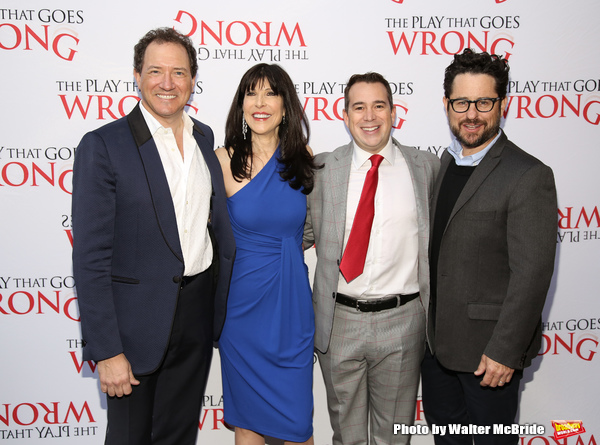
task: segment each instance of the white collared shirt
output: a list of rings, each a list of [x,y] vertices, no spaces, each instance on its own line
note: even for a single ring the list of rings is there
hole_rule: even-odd
[[[398,147],[393,146],[391,139],[379,154],[385,157],[379,168],[379,177],[375,200],[375,214],[363,273],[349,283],[339,273],[338,292],[357,298],[376,298],[392,294],[411,294],[419,291],[418,276],[418,231],[416,202],[412,179],[406,162]],[[344,243],[344,247],[348,240],[367,172],[371,168],[370,153],[363,150],[353,143],[353,155],[348,187]]]
[[[170,128],[163,127],[145,108],[142,101],[141,111],[152,135],[158,151],[167,179],[176,214],[177,228],[185,265],[184,276],[193,276],[207,269],[212,264],[213,250],[207,226],[209,215],[212,190],[211,176],[205,161],[193,135],[193,123],[187,113],[183,112],[182,119],[184,124],[183,137],[184,155],[183,160],[177,145],[174,133]]]

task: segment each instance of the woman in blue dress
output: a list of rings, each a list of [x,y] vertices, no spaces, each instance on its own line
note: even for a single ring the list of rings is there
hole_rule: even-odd
[[[312,190],[314,165],[311,151],[307,145],[309,133],[308,123],[291,79],[279,65],[258,64],[243,75],[230,109],[226,125],[225,146],[218,149],[217,154],[223,170],[230,216],[236,242],[236,257],[233,269],[225,324],[219,342],[222,370],[225,423],[235,426],[235,445],[265,444],[265,435],[292,443],[313,444],[312,410],[314,316],[307,268],[304,261],[301,243],[306,212],[306,195]]]

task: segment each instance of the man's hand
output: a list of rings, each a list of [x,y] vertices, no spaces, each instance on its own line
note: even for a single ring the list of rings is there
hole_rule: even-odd
[[[133,391],[131,385],[137,385],[140,383],[133,375],[130,364],[123,353],[116,356],[97,362],[97,367],[100,379],[101,387],[101,391],[112,397],[114,396],[121,397],[129,394]]]
[[[485,375],[480,383],[481,386],[488,386],[493,387],[502,386],[506,383],[509,383],[512,377],[514,370],[491,359],[484,354],[477,369],[474,373],[477,376]]]

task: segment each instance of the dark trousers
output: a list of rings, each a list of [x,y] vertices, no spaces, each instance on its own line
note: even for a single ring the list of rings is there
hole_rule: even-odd
[[[181,285],[169,344],[164,358],[158,370],[149,375],[135,377],[141,382],[133,388],[132,394],[120,398],[108,396],[108,423],[105,445],[192,445],[196,443],[202,400],[206,386],[213,349],[212,341],[214,304],[212,286],[212,277],[210,269],[198,275],[193,281]]]
[[[422,364],[422,400],[425,417],[429,426],[467,425],[489,426],[489,434],[449,434],[449,428],[444,436],[438,434],[434,435],[435,445],[484,445],[517,444],[519,439],[518,435],[508,434],[497,435],[493,434],[493,424],[512,425],[514,423],[518,407],[519,384],[522,377],[522,371],[515,371],[510,383],[506,384],[502,387],[492,388],[479,386],[483,376],[477,377],[472,373],[450,371],[443,367],[427,348]]]

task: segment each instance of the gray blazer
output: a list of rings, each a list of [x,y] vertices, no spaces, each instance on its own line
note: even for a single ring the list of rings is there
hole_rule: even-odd
[[[315,312],[315,348],[323,353],[327,352],[331,335],[339,273],[339,264],[343,251],[343,247],[348,183],[352,158],[352,142],[331,152],[318,154],[315,158],[316,165],[324,164],[323,168],[316,171],[314,189],[308,197],[308,206],[304,237],[304,248],[316,245],[317,263],[313,287],[313,301]],[[429,302],[429,270],[428,255],[429,233],[429,210],[435,178],[439,169],[439,159],[431,153],[401,145],[394,139],[394,144],[399,148],[407,163],[412,179],[416,200],[419,235],[419,278],[420,296],[423,307],[427,311]]]
[[[442,365],[454,371],[471,372],[476,370],[483,354],[500,363],[515,369],[521,369],[529,365],[538,352],[541,344],[541,314],[553,272],[557,230],[557,207],[556,192],[552,170],[537,159],[517,147],[503,134],[485,156],[466,184],[452,211],[442,237],[437,271],[437,297],[435,333],[431,321],[428,325],[428,338],[430,347]],[[432,222],[442,180],[453,157],[445,151],[433,198]]]

